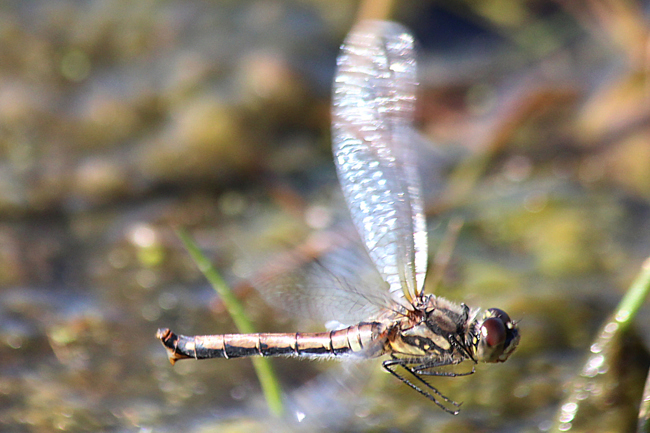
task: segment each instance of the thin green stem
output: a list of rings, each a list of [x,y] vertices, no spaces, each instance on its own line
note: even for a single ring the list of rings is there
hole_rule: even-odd
[[[255,333],[254,327],[246,314],[242,304],[233,293],[219,273],[201,251],[189,234],[184,229],[176,229],[177,234],[200,270],[220,297],[240,333]],[[284,411],[281,395],[280,385],[269,359],[260,357],[251,358],[270,412],[276,416],[281,416]]]
[[[641,271],[621,301],[613,316],[615,321],[620,325],[622,333],[628,328],[644,302],[650,290],[650,258],[646,259],[641,268]]]

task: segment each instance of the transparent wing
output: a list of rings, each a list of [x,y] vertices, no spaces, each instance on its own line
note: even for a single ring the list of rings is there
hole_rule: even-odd
[[[414,134],[412,124],[417,83],[413,38],[405,28],[395,23],[376,21],[365,21],[357,25],[346,38],[337,61],[338,69],[335,77],[333,101],[333,150],[339,178],[351,216],[369,255],[384,280],[388,283],[391,296],[411,300],[420,295],[423,287],[427,263],[427,235],[415,158],[411,149]]]
[[[289,315],[332,324],[350,325],[370,318],[393,304],[387,295],[387,285],[377,272],[362,245],[357,241],[339,233],[328,232],[319,234],[300,247],[275,257],[273,261],[260,268],[249,281],[271,305],[288,313]]]

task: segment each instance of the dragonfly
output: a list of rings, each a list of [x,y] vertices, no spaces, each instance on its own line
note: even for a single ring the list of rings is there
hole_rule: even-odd
[[[157,337],[166,349],[172,364],[181,359],[236,358],[254,356],[273,356],[349,358],[365,359],[383,357],[382,368],[450,414],[459,414],[460,404],[444,395],[430,383],[430,376],[454,377],[474,374],[477,362],[498,363],[506,361],[520,342],[519,325],[500,309],[492,308],[483,311],[423,292],[428,260],[428,237],[414,145],[417,133],[413,125],[417,83],[414,36],[400,24],[384,21],[362,21],[353,28],[341,46],[333,88],[332,119],[333,155],[343,195],[362,245],[362,253],[374,267],[373,290],[382,292],[380,296],[365,295],[354,285],[365,283],[354,277],[354,270],[337,276],[334,266],[329,271],[330,279],[319,278],[321,289],[325,280],[331,286],[323,289],[358,295],[356,305],[363,311],[362,303],[375,304],[374,313],[354,324],[323,332],[268,333],[184,336],[165,328],[157,330]],[[444,367],[460,364],[465,361],[473,362],[471,371],[457,373]],[[355,263],[344,258],[342,262],[350,268]]]

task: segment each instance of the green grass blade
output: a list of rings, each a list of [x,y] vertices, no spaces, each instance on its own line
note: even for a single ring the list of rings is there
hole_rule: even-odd
[[[641,271],[620,303],[614,315],[614,320],[622,327],[621,331],[625,331],[629,327],[640,308],[643,304],[650,290],[650,258],[645,260],[642,266]]]
[[[217,271],[201,251],[189,234],[184,229],[177,229],[177,234],[194,261],[220,297],[240,333],[255,333],[254,327],[245,313],[243,306]],[[279,382],[268,358],[258,357],[251,357],[252,361],[270,412],[276,416],[281,416],[284,412]]]

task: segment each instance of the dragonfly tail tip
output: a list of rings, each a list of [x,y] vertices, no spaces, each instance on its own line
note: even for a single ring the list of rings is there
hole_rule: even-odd
[[[164,341],[171,332],[170,329],[166,328],[159,328],[156,333],[156,338],[162,341]]]

